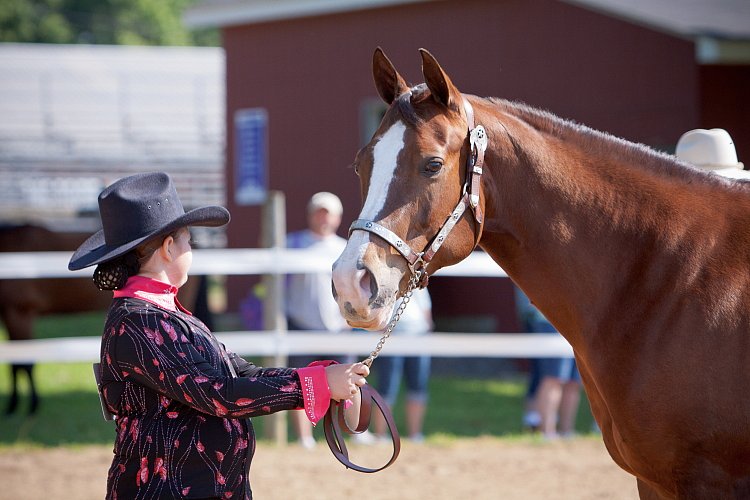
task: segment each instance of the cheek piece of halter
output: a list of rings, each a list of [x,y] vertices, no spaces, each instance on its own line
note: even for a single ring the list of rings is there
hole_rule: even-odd
[[[482,225],[483,215],[480,204],[480,187],[484,161],[484,155],[488,144],[488,140],[485,128],[481,125],[474,125],[474,113],[471,105],[464,97],[463,104],[467,121],[469,149],[466,179],[462,189],[462,195],[456,206],[436,234],[422,252],[415,252],[405,241],[389,229],[374,221],[362,219],[356,219],[350,226],[349,235],[356,230],[368,231],[382,238],[405,258],[409,266],[412,276],[412,280],[422,288],[426,287],[428,279],[427,266],[431,261],[467,208],[470,207],[478,226]]]

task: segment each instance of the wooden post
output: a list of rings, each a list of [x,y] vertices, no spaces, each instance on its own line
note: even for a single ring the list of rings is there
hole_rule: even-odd
[[[263,309],[263,322],[264,330],[273,331],[279,337],[277,345],[285,345],[282,341],[287,329],[287,325],[284,307],[284,293],[285,275],[269,274],[262,277],[266,293]],[[266,248],[286,248],[286,226],[285,197],[282,191],[270,191],[262,209],[262,246]],[[287,445],[287,412],[282,411],[266,417],[264,434],[266,438],[274,440],[277,445],[283,446]],[[269,358],[265,365],[271,362],[274,367],[287,367],[288,355],[277,350],[275,357]]]

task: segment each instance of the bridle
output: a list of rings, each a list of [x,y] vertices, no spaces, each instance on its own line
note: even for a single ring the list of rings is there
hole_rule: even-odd
[[[428,275],[427,267],[454,227],[467,209],[471,207],[478,226],[482,227],[483,215],[480,204],[480,184],[486,148],[488,143],[486,131],[482,125],[475,126],[473,109],[470,103],[464,97],[463,104],[467,119],[469,150],[467,162],[467,173],[461,197],[455,208],[423,251],[417,253],[401,238],[389,229],[374,221],[356,219],[349,228],[349,235],[356,230],[362,230],[375,234],[387,242],[407,260],[411,274],[407,289],[375,349],[363,363],[369,367],[378,355],[398,322],[416,287],[426,287]],[[345,420],[343,404],[332,401],[324,420],[324,429],[327,442],[335,457],[348,468],[361,472],[372,473],[386,468],[396,460],[400,451],[400,439],[390,410],[379,394],[368,384],[361,388],[362,405],[356,429],[351,429]],[[390,431],[393,444],[393,452],[388,462],[381,467],[369,468],[357,465],[349,460],[348,452],[344,439],[344,434],[358,434],[365,431],[369,426],[371,407],[373,401],[382,414]],[[476,239],[479,239],[480,230],[476,229]]]
[[[408,264],[413,280],[416,276],[418,286],[422,287],[426,286],[428,277],[427,267],[463,214],[470,206],[477,224],[481,226],[483,215],[480,203],[480,184],[484,161],[484,156],[488,143],[486,131],[482,125],[474,125],[474,113],[471,104],[463,97],[463,104],[466,115],[468,132],[469,150],[467,161],[467,173],[461,196],[456,206],[435,235],[421,252],[414,251],[405,241],[392,231],[377,222],[364,219],[356,219],[349,228],[349,236],[356,230],[366,231],[375,234],[385,241],[404,257]]]

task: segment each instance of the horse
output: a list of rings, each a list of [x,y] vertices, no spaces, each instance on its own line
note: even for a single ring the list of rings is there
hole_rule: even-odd
[[[358,176],[364,205],[352,225],[348,244],[333,266],[333,292],[342,314],[351,326],[372,330],[382,329],[390,318],[396,297],[426,284],[430,273],[463,260],[478,245],[492,257],[571,344],[595,418],[610,456],[621,468],[635,476],[640,498],[748,498],[750,487],[750,399],[743,396],[750,383],[750,277],[750,184],[724,179],[681,162],[674,157],[558,117],[524,104],[460,93],[433,55],[421,48],[423,83],[411,88],[379,47],[373,57],[374,84],[388,108],[372,140],[357,153],[353,166]]]
[[[75,313],[106,310],[113,299],[111,293],[100,292],[89,278],[45,278],[43,279],[10,279],[0,280],[0,318],[5,325],[10,341],[32,339],[35,317],[42,315]],[[90,234],[55,232],[37,225],[26,224],[22,225],[0,227],[0,252],[69,251],[73,252]],[[5,413],[12,414],[17,410],[19,403],[18,380],[20,373],[25,373],[29,381],[30,394],[29,413],[34,414],[38,410],[39,398],[33,374],[33,364],[12,364],[11,369],[11,392]],[[194,279],[188,281],[180,290],[180,299],[188,306],[195,304],[198,288],[202,280]]]

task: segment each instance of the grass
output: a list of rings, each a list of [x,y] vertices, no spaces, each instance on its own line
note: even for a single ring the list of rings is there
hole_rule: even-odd
[[[112,444],[115,435],[113,424],[102,419],[90,363],[43,363],[36,366],[36,377],[41,403],[38,413],[33,416],[26,415],[27,400],[22,399],[20,415],[0,416],[0,447],[33,447],[74,446],[94,444]],[[504,437],[519,436],[522,432],[521,421],[525,388],[525,378],[469,379],[455,377],[433,376],[430,381],[430,397],[424,430],[428,439],[489,435]],[[100,313],[77,315],[75,320],[53,316],[38,320],[35,335],[39,338],[100,334],[103,317]],[[591,430],[592,418],[585,397],[583,396],[576,427],[580,433],[587,433]],[[9,369],[0,366],[0,410],[6,406],[10,390]],[[405,431],[402,399],[393,411],[399,430]],[[253,419],[259,436],[263,435],[263,417]],[[26,383],[22,378],[21,385],[22,394],[26,394]],[[6,338],[4,332],[0,332],[0,338]]]

